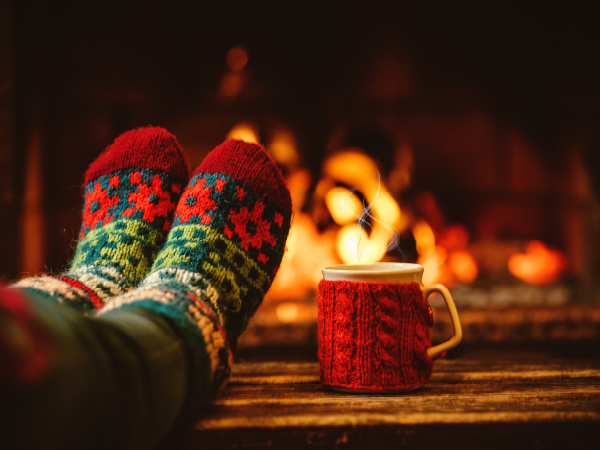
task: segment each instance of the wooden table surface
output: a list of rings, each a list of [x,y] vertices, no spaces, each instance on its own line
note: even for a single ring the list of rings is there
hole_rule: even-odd
[[[555,359],[550,361],[443,360],[437,361],[431,381],[415,392],[399,395],[349,395],[332,392],[322,387],[318,379],[318,363],[240,363],[235,366],[230,382],[224,389],[213,407],[190,429],[175,432],[161,445],[161,449],[281,448],[290,449],[311,447],[330,448],[468,448],[486,449],[527,448],[581,448],[600,449],[600,359]]]

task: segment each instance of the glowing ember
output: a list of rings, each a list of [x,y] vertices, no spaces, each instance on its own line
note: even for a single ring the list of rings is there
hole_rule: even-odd
[[[532,241],[528,243],[525,254],[520,253],[512,255],[508,261],[508,268],[511,273],[518,278],[530,284],[537,285],[546,285],[557,281],[564,270],[566,266],[566,260],[562,253],[556,250],[549,249],[543,242],[537,241]]]

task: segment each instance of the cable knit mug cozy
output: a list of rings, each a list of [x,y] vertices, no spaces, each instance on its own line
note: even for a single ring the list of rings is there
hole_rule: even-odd
[[[460,343],[462,336],[462,331],[457,311],[450,293],[447,288],[440,284],[426,287],[422,285],[423,266],[417,264],[395,263],[376,263],[360,265],[338,265],[322,268],[324,279],[319,283],[318,308],[320,378],[323,385],[338,391],[364,394],[397,393],[413,390],[428,382],[431,376],[434,361],[444,352]],[[433,324],[433,315],[427,299],[432,292],[439,292],[447,304],[454,330],[454,336],[444,343],[431,347],[429,329]]]

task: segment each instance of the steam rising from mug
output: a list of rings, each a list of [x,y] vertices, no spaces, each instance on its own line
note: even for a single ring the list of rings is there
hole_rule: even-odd
[[[393,249],[397,249],[402,257],[402,261],[406,262],[407,256],[400,248],[400,243],[395,231],[392,227],[376,217],[372,213],[373,207],[377,202],[380,195],[381,187],[380,173],[377,170],[376,192],[371,203],[367,204],[364,197],[362,201],[362,211],[358,216],[353,210],[347,206],[348,199],[356,192],[358,188],[349,189],[343,198],[340,207],[344,211],[357,218],[357,260],[360,264],[365,244],[361,231],[368,227],[372,233],[374,229],[369,219],[379,224],[390,233],[391,238],[385,248],[384,254]]]

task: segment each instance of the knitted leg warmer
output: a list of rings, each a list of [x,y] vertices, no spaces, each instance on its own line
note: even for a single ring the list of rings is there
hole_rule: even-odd
[[[69,305],[85,312],[89,312],[101,307],[112,297],[123,293],[135,286],[146,276],[171,227],[174,212],[183,187],[188,179],[188,168],[186,159],[175,137],[162,128],[147,127],[127,132],[118,137],[91,165],[85,175],[85,185],[83,221],[75,256],[68,271],[61,275],[26,278],[13,287],[36,291],[37,296],[46,296],[49,300]]]

